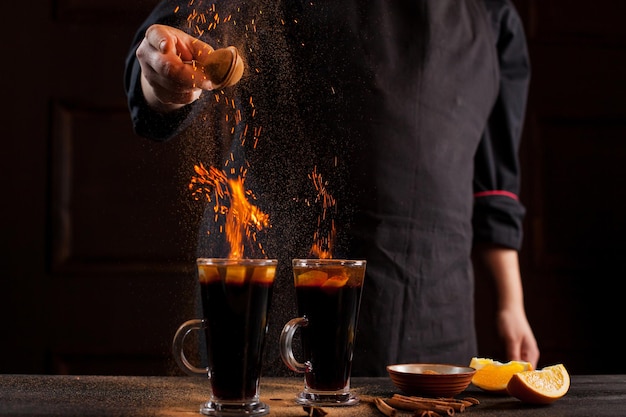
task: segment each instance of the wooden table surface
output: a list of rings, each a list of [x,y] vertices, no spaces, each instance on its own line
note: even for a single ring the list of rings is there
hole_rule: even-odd
[[[185,377],[76,376],[30,375],[0,375],[0,416],[11,417],[25,416],[34,417],[66,416],[77,417],[158,417],[201,416],[198,408],[207,398],[207,381],[201,378]],[[572,375],[570,390],[566,396],[549,406],[536,406],[524,405],[513,397],[489,395],[471,386],[457,397],[470,396],[478,398],[481,403],[455,415],[471,417],[494,416],[557,417],[626,416],[626,375]],[[327,417],[355,416],[364,417],[385,417],[371,404],[374,397],[390,398],[394,393],[400,393],[387,378],[353,378],[352,387],[362,400],[360,404],[352,407],[326,407]],[[270,416],[296,417],[308,415],[302,408],[294,402],[294,397],[302,387],[302,378],[263,378],[261,386],[261,399],[270,405]]]

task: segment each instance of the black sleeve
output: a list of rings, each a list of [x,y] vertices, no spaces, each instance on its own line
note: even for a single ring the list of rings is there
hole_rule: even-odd
[[[185,16],[180,15],[175,12],[178,1],[166,0],[159,3],[139,28],[136,33],[126,59],[124,79],[124,85],[127,97],[127,101],[135,133],[143,137],[154,140],[165,141],[175,136],[187,128],[198,114],[202,107],[203,100],[199,100],[173,112],[164,114],[152,110],[146,103],[140,84],[140,66],[135,54],[137,48],[144,37],[148,27],[153,24],[164,24],[183,29]]]
[[[474,241],[493,243],[516,249],[521,248],[523,235],[523,220],[525,213],[525,208],[519,200],[520,180],[519,147],[524,120],[530,75],[530,65],[523,25],[517,12],[509,0],[485,0],[493,28],[500,68],[500,91],[475,157],[474,192],[474,213],[473,217]]]

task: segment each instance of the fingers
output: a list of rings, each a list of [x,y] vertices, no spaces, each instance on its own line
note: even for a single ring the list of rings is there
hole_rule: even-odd
[[[523,310],[505,311],[498,312],[497,323],[498,332],[504,344],[506,356],[508,360],[512,360],[525,361],[531,363],[535,369],[539,359],[540,353],[538,345],[532,330]]]
[[[179,29],[169,26],[156,24],[149,27],[146,33],[145,37],[152,47],[164,54],[175,54],[183,61],[196,61],[203,62],[205,57],[214,50],[211,46]]]
[[[194,88],[172,87],[172,83],[159,83],[160,77],[148,78],[151,77],[144,72],[142,74],[142,87],[144,91],[144,96],[148,97],[148,96],[156,98],[160,103],[167,104],[185,105],[192,103],[200,98],[203,90],[199,88]]]
[[[188,60],[194,60],[198,62],[202,66],[206,65],[209,61],[208,57],[213,51],[214,53],[214,48],[207,44],[193,37],[191,41],[187,46],[186,44],[186,49],[188,50],[191,57],[192,58]]]
[[[511,339],[506,342],[506,352],[508,360],[515,360],[528,362],[536,369],[539,358],[539,351],[537,343],[529,328],[526,333],[520,335],[520,337]]]
[[[202,45],[207,45],[175,28],[161,25],[153,25],[147,30],[144,38],[137,49],[136,53],[142,72],[142,87],[153,90],[152,94],[163,103],[188,104],[196,100],[200,97],[203,88],[207,89],[210,85],[205,76],[201,67],[184,63],[194,59],[194,53],[200,50],[207,54],[208,49]]]
[[[147,30],[145,34],[144,40],[146,43],[152,50],[160,52],[164,54],[175,52],[176,40],[176,34],[166,26],[162,25],[152,25]]]
[[[533,337],[533,339],[529,341],[525,339],[522,344],[521,351],[521,356],[522,360],[532,363],[534,369],[536,369],[540,355],[540,353],[536,342]]]

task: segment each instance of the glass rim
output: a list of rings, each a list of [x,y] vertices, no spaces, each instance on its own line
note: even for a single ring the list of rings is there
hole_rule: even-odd
[[[196,265],[216,265],[220,266],[235,265],[252,265],[256,266],[275,265],[279,264],[277,259],[270,259],[262,258],[254,259],[244,258],[240,259],[232,258],[207,258],[201,257],[196,259]]]
[[[356,266],[366,266],[366,260],[358,259],[340,259],[330,258],[326,259],[306,258],[297,258],[292,260],[292,266],[311,267],[321,266],[326,265],[333,265]]]

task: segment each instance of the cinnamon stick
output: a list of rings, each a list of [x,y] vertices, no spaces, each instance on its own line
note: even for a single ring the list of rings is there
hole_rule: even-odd
[[[443,401],[452,405],[453,404],[461,404],[465,406],[465,408],[469,407],[478,403],[464,399],[460,399],[450,398],[441,397],[437,399]],[[477,401],[479,400],[477,400],[472,398],[472,400]]]
[[[463,400],[468,402],[472,404],[472,405],[476,405],[480,404],[480,401],[477,399],[473,397],[464,397]]]
[[[433,406],[437,406],[434,411],[444,411],[450,415],[453,415],[454,413],[450,414],[448,409],[451,408],[455,411],[461,412],[465,411],[465,405],[454,400],[448,399],[437,399],[425,397],[406,396],[398,394],[394,394],[393,397],[427,407],[431,405]]]
[[[396,417],[397,413],[397,410],[387,404],[383,399],[379,398],[375,398],[374,401],[377,408],[380,411],[385,415],[389,417]]]
[[[413,402],[417,404],[429,404],[438,405],[452,407],[456,411],[460,412],[464,412],[466,407],[473,405],[469,402],[468,402],[451,398],[438,398],[438,399],[426,397],[404,396],[396,393],[393,397],[398,398],[404,400]]]
[[[453,416],[455,412],[454,408],[448,405],[438,404],[437,405],[436,400],[430,401],[424,401],[414,400],[409,397],[402,396],[395,394],[392,398],[387,400],[387,402],[390,406],[401,409],[411,411],[430,411],[441,412],[449,416]]]
[[[394,394],[392,398],[384,399],[378,397],[374,397],[374,402],[379,411],[389,417],[397,417],[401,415],[399,411],[413,411],[413,417],[433,417],[452,416],[457,412],[464,412],[467,408],[481,403],[478,399],[471,397],[465,397],[461,399],[444,397],[434,398],[429,397],[407,396],[399,394]]]

